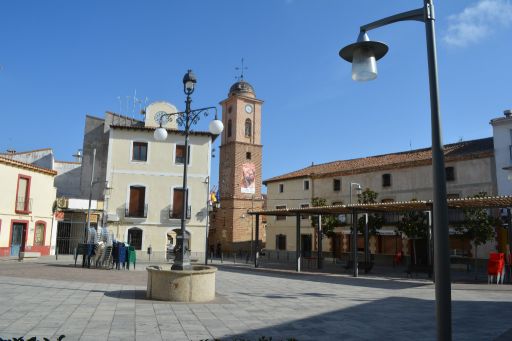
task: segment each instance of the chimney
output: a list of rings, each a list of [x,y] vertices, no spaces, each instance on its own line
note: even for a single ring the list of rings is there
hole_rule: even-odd
[[[512,110],[510,109],[506,109],[508,110],[504,110],[504,115],[506,118],[510,118],[512,115]]]

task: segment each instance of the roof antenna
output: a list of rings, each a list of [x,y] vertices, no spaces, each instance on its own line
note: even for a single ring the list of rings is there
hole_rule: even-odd
[[[122,107],[121,96],[117,96],[117,97],[119,104],[119,114],[122,114]]]
[[[235,70],[240,71],[240,76],[236,76],[235,78],[239,81],[243,81],[244,79],[244,70],[245,70],[249,69],[245,66],[244,65],[244,59],[242,56],[241,61],[241,67],[235,67]]]

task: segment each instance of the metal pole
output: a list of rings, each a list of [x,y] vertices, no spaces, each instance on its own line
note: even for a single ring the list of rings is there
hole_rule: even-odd
[[[254,241],[254,221],[251,216],[251,237],[250,250],[250,254],[252,258],[252,256],[254,251],[253,247]],[[254,193],[252,196],[252,204],[251,211],[255,210],[254,209]]]
[[[255,247],[256,251],[255,256],[254,263],[255,261],[255,267],[257,268],[259,265],[259,250],[258,252],[259,246],[259,214],[257,214],[255,215],[256,223],[256,230]]]
[[[297,214],[296,217],[296,271],[299,272],[301,271],[301,242],[300,227],[301,229],[300,222],[300,214]]]
[[[365,273],[369,272],[368,271],[369,251],[369,240],[368,221],[368,213],[366,213],[365,216],[364,236],[364,251]]]
[[[358,277],[358,269],[357,248],[357,224],[356,219],[357,221],[357,216],[354,208],[352,211],[352,222],[353,226],[352,231],[352,245],[353,265],[353,275],[354,277]]]
[[[206,178],[207,191],[206,202],[206,222],[205,241],[205,265],[208,265],[208,244],[209,224],[209,210],[210,204],[209,206],[210,182],[210,178],[208,175]]]
[[[437,340],[451,340],[452,336],[451,295],[451,285],[449,255],[449,237],[447,213],[446,190],[444,154],[441,135],[438,82],[437,77],[437,62],[435,36],[435,18],[433,0],[424,0],[424,5],[426,36],[428,59],[430,93],[432,138],[433,196],[434,255],[436,306],[437,332]]]
[[[188,161],[188,152],[190,123],[190,109],[191,99],[189,94],[187,94],[185,116],[185,128],[184,133],[185,137],[184,150],[185,148],[184,154],[185,152],[183,171],[183,187],[182,185],[183,193],[183,211],[181,219],[181,239],[179,239],[177,244],[181,243],[181,248],[180,252],[176,256],[176,258],[171,268],[171,269],[176,270],[191,270],[192,268],[188,254],[187,250],[185,250],[186,228],[186,222],[188,207],[187,175]]]
[[[91,208],[92,194],[94,178],[95,167],[96,149],[95,147],[93,150],[93,161],[92,168],[90,185],[90,189],[88,205],[87,222],[85,231],[84,236],[84,243],[87,243],[87,237],[90,225],[90,214]]]
[[[317,257],[317,265],[318,269],[322,269],[323,268],[322,249],[322,240],[323,236],[322,231],[322,217],[320,214],[318,217],[319,221],[318,226],[318,230],[317,235],[318,233],[317,244],[318,242],[317,249],[318,252]]]

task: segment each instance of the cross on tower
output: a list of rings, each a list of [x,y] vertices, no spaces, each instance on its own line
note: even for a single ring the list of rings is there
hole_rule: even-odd
[[[240,69],[240,76],[236,76],[235,78],[239,81],[242,81],[244,77],[244,70],[246,70],[249,68],[245,67],[244,66],[244,59],[242,56],[241,61],[241,67],[235,67],[235,70],[239,71]]]

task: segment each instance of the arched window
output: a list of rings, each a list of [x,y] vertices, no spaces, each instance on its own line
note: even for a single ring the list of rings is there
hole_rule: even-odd
[[[142,237],[143,231],[139,228],[135,227],[128,229],[128,244],[129,244],[135,248],[135,250],[141,250],[142,248]]]
[[[245,124],[245,136],[247,137],[251,137],[252,135],[252,123],[250,119],[246,119]]]
[[[229,120],[228,121],[227,133],[228,137],[231,137],[232,133],[232,122],[233,121]]]

